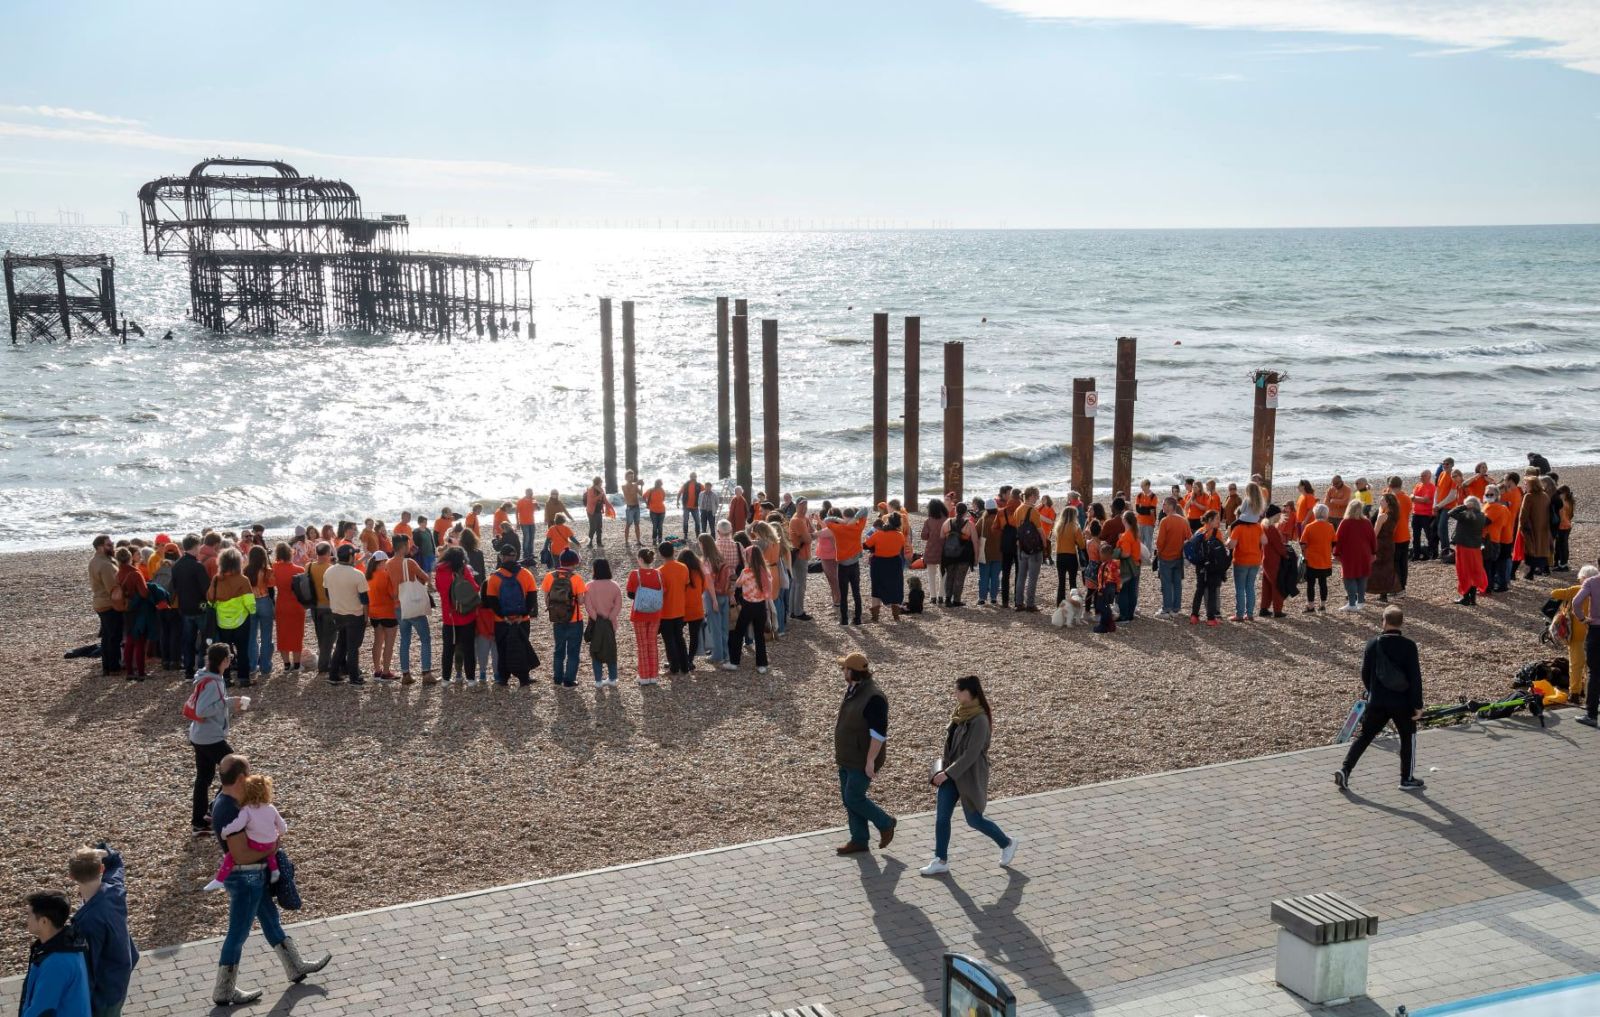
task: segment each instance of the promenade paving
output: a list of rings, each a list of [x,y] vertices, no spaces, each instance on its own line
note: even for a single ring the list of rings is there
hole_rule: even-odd
[[[989,814],[1023,842],[1014,868],[1002,870],[990,842],[956,822],[949,877],[925,880],[916,873],[931,852],[932,815],[905,817],[890,848],[867,856],[835,857],[840,831],[826,831],[307,923],[290,930],[305,949],[332,949],[335,963],[312,983],[289,989],[258,935],[247,945],[240,983],[268,990],[261,1003],[235,1012],[311,1015],[385,1014],[758,1014],[803,1002],[826,1003],[839,1017],[936,1012],[941,953],[950,948],[986,958],[1013,987],[1024,1015],[1095,1013],[1107,1017],[1335,1014],[1366,1017],[1600,969],[1600,804],[1585,791],[1600,739],[1566,713],[1550,716],[1547,730],[1523,719],[1421,734],[1418,761],[1430,788],[1421,796],[1398,791],[1392,738],[1374,744],[1345,798],[1330,783],[1342,750],[1331,747],[993,802]],[[1339,891],[1383,916],[1371,949],[1371,997],[1333,1008],[1311,1007],[1272,984],[1272,898],[1326,890]],[[126,1015],[186,1015],[204,1011],[217,950],[215,940],[148,952],[136,973]],[[538,830],[508,830],[505,843],[487,846],[515,869],[517,840]],[[12,1012],[19,984],[0,983],[0,1012]]]

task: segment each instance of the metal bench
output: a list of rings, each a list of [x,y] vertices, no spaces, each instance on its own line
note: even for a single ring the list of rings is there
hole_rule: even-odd
[[[803,1004],[797,1007],[769,1012],[769,1017],[836,1017],[827,1008],[819,1004]]]
[[[1367,967],[1367,939],[1377,932],[1378,916],[1334,892],[1272,901],[1270,919],[1279,926],[1275,981],[1313,1004],[1342,1000],[1365,994]]]

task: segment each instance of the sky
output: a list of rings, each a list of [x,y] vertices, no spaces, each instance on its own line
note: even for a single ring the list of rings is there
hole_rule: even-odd
[[[135,218],[138,185],[217,154],[287,159],[305,175],[345,178],[363,195],[367,213],[405,212],[416,222],[540,225],[1038,227],[1088,228],[1445,225],[1600,221],[1600,4],[1590,0],[877,0],[450,3],[99,4],[57,0],[9,0],[6,69],[0,76],[0,222],[57,222],[64,210],[94,224]]]

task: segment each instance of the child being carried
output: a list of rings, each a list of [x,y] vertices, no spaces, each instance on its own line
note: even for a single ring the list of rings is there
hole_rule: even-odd
[[[272,804],[273,784],[269,776],[251,775],[245,778],[239,815],[220,831],[223,838],[242,832],[246,835],[247,844],[252,850],[265,852],[264,860],[270,873],[269,880],[276,883],[280,877],[277,855],[277,841],[287,830],[286,821]],[[223,860],[213,880],[202,889],[209,892],[221,889],[236,863],[231,852],[225,852]]]

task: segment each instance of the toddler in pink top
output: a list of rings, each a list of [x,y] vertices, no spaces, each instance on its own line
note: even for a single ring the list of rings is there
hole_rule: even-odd
[[[287,824],[277,809],[271,804],[273,787],[271,778],[263,775],[246,776],[238,816],[220,831],[223,838],[241,832],[245,833],[248,846],[253,850],[266,852],[265,862],[270,874],[270,881],[277,882],[280,877],[277,855],[277,841],[287,830]],[[230,852],[226,854],[214,878],[203,889],[208,892],[221,889],[236,863]]]

